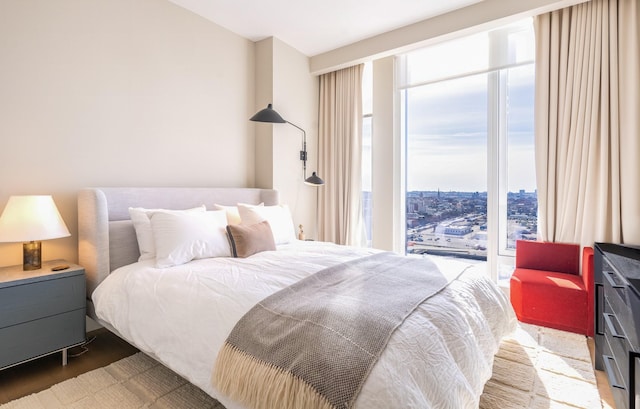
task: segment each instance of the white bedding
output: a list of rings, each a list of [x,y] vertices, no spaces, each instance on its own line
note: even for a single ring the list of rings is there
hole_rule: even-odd
[[[374,253],[375,250],[346,247],[327,243],[298,241],[292,244],[278,246],[278,251],[260,253],[246,259],[218,258],[196,260],[183,265],[162,269],[154,268],[152,259],[122,267],[108,276],[92,294],[97,316],[138,348],[154,357],[218,400],[229,409],[242,409],[240,405],[219,394],[211,385],[211,372],[218,352],[236,322],[256,303],[267,296],[325,267]],[[477,408],[484,384],[490,378],[493,359],[501,338],[515,328],[515,317],[510,304],[502,292],[482,273],[471,267],[446,289],[423,303],[392,336],[387,347],[365,383],[356,403],[357,408]],[[467,263],[434,257],[441,270],[453,272],[467,268]]]

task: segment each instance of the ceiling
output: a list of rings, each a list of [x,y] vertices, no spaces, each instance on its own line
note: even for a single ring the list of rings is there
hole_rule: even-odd
[[[482,1],[478,0],[326,0],[318,1],[286,0],[169,0],[245,38],[256,41],[273,36],[308,56],[313,56],[389,31]]]

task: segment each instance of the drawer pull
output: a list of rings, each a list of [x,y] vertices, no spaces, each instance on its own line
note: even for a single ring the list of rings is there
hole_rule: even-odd
[[[612,288],[617,289],[624,289],[627,287],[623,284],[618,284],[614,281],[613,276],[617,273],[608,271],[603,274],[606,280],[608,281]]]
[[[616,326],[614,325],[613,320],[617,320],[614,314],[607,313],[603,313],[607,326],[610,331],[612,336],[616,338],[626,339],[626,337],[624,334],[620,334],[617,330]]]
[[[595,286],[595,304],[594,308],[596,316],[595,323],[595,331],[596,335],[604,335],[604,329],[602,323],[602,319],[601,319],[603,311],[604,293],[604,288],[602,284],[595,283],[594,288]]]
[[[617,377],[617,371],[614,371],[614,367],[612,366],[611,361],[614,361],[615,365],[615,359],[611,356],[603,355],[603,360],[606,368],[605,370],[608,376],[611,387],[626,390],[626,387],[618,382]],[[617,364],[616,367],[617,370]]]

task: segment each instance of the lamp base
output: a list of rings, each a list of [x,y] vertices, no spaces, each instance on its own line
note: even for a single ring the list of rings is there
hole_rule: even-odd
[[[32,241],[23,243],[23,271],[37,270],[41,268],[41,241]]]

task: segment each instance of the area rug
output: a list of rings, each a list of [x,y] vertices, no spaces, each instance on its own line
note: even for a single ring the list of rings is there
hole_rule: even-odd
[[[486,386],[480,402],[480,409],[520,409],[527,408],[540,409],[601,408],[598,392],[585,337],[574,334],[522,324],[513,335],[504,339],[495,360],[493,376]],[[140,408],[163,409],[225,409],[222,405],[176,374],[141,352],[114,363],[60,383],[48,389],[2,405],[0,409],[40,409],[67,408],[78,409],[115,408],[119,409]]]
[[[602,408],[591,359],[585,336],[547,328],[520,323],[516,332],[502,341],[499,351],[495,358],[492,377],[486,385],[480,403],[480,409],[518,409],[522,408],[543,409],[572,409],[577,408],[598,409]]]

